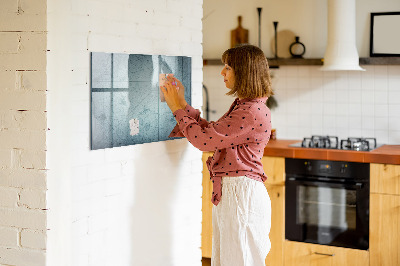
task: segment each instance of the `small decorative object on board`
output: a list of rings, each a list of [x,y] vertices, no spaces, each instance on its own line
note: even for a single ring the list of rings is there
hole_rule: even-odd
[[[258,39],[258,43],[259,41],[258,45],[261,50],[261,14],[262,8],[258,7],[260,8],[257,8],[259,21],[259,26]]]
[[[233,48],[240,44],[244,44],[248,43],[249,35],[249,31],[241,26],[242,18],[241,16],[238,16],[238,27],[235,29],[231,31],[231,48]]]
[[[303,58],[303,56],[305,53],[306,49],[304,44],[299,41],[299,36],[296,36],[295,38],[295,42],[290,45],[289,49],[290,53],[292,56],[292,58]]]
[[[277,44],[277,31],[278,21],[275,21],[273,22],[275,34],[275,59],[279,58],[278,57]]]

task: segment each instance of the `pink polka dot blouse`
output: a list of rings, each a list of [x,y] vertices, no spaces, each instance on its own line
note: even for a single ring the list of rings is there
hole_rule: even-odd
[[[271,122],[270,111],[266,105],[267,96],[263,98],[235,100],[228,111],[217,122],[209,122],[200,117],[200,111],[188,105],[183,109],[179,109],[173,113],[178,123],[172,131],[169,137],[186,137],[191,144],[202,151],[214,151],[214,155],[207,160],[207,166],[210,173],[210,178],[213,183],[212,203],[217,206],[220,201],[222,195],[221,182],[223,177],[228,176],[245,176],[263,182],[266,180],[267,176],[265,175],[261,161],[264,150],[270,138]]]

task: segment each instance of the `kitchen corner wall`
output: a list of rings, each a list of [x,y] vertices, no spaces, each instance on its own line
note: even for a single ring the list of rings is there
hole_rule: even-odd
[[[321,72],[318,66],[282,66],[278,69],[271,69],[274,93],[279,106],[271,113],[273,128],[277,128],[277,137],[283,139],[300,139],[314,135],[336,135],[340,138],[355,137],[376,137],[379,144],[400,144],[400,66],[392,65],[365,65],[366,72],[347,71]],[[218,59],[225,49],[230,47],[230,31],[237,26],[237,16],[243,15],[243,27],[250,30],[250,44],[258,45],[258,22],[257,7],[262,7],[262,48],[268,58],[272,56],[273,30],[272,21],[279,21],[278,30],[290,30],[300,36],[306,47],[306,58],[322,58],[326,47],[327,25],[327,1],[312,0],[306,1],[283,1],[278,3],[273,0],[248,2],[234,1],[228,3],[234,7],[226,10],[225,0],[217,2],[210,0],[205,0],[203,25],[204,39],[204,59]],[[369,12],[400,11],[400,2],[396,0],[385,0],[378,2],[371,0],[356,0],[357,48],[361,57],[369,57]],[[215,112],[210,114],[210,120],[217,120],[229,107],[233,99],[225,95],[227,90],[219,73],[223,66],[204,66],[204,83],[207,87],[210,95],[210,109]]]
[[[48,106],[47,162],[48,174],[48,236],[47,265],[67,266],[90,265],[201,265],[201,193],[202,171],[201,152],[195,149],[184,139],[90,151],[90,52],[100,52],[179,55],[192,57],[192,104],[198,109],[202,103],[202,0],[149,0],[145,1],[127,0],[66,0],[48,1],[48,39],[47,68]]]

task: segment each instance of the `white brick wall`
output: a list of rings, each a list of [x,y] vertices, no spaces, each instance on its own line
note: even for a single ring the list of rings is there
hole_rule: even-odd
[[[96,51],[180,55],[191,56],[193,64],[192,105],[201,107],[202,59],[202,0],[182,1],[84,1],[32,2],[7,0],[1,2],[0,43],[0,151],[0,264],[11,265],[199,265],[201,260],[200,244],[201,200],[201,154],[184,140],[178,140],[96,151],[89,151],[90,96],[89,91],[89,51]]]
[[[19,243],[19,230],[16,228],[10,228],[0,227],[0,247],[13,247],[17,248]]]
[[[18,195],[19,190],[17,188],[7,187],[0,187],[0,207],[13,208],[17,207],[18,202],[19,198],[19,193]]]
[[[0,265],[45,265],[46,233],[47,220],[46,203],[46,132],[47,128],[46,115],[46,51],[47,47],[46,20],[46,1],[17,1],[5,0],[0,3],[0,131]]]
[[[29,249],[23,248],[22,249],[6,248],[0,247],[0,256],[2,259],[2,264],[7,266],[10,265],[45,265],[45,257],[46,255],[44,251],[40,250]]]
[[[42,249],[42,250],[46,249],[46,231],[33,230],[23,229],[21,232],[21,246],[24,247],[34,249]]]
[[[69,1],[48,1],[48,51],[47,55],[48,117],[47,147],[48,189],[47,197],[49,213],[48,217],[47,264],[60,266],[79,265],[201,265],[201,179],[202,174],[201,153],[189,145],[186,140],[176,140],[94,151],[90,151],[90,68],[90,52],[102,52],[179,55],[192,56],[192,103],[197,108],[201,106],[202,62],[202,0],[152,0],[146,1],[132,0],[104,1],[73,0]]]

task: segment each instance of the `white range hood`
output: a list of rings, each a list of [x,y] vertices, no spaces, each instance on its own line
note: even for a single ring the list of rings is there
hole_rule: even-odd
[[[356,8],[355,0],[328,0],[328,40],[327,47],[325,52],[323,65],[319,70],[328,71],[353,70],[362,71],[366,71],[359,66],[359,58],[356,46],[356,21],[355,17],[356,13],[355,6]]]

